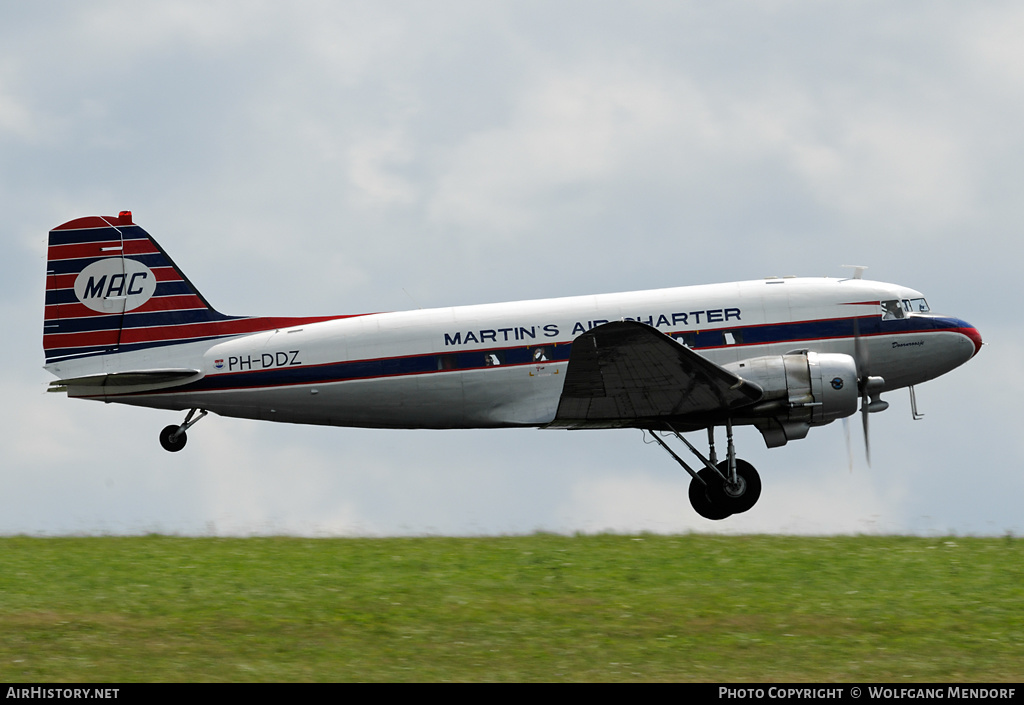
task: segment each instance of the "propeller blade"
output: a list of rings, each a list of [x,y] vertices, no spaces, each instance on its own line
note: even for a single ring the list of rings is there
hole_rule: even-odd
[[[864,439],[866,459],[869,467],[871,466],[871,460],[869,434],[869,421],[868,398],[866,395],[862,400],[862,419]]]
[[[854,358],[858,379],[859,380],[863,378],[867,375],[866,370],[869,359],[869,354],[860,332],[859,318],[854,318],[854,343],[855,347],[854,354]]]
[[[848,459],[849,472],[852,474],[853,464],[853,454],[851,440],[849,421],[849,417],[844,417],[842,420],[844,430],[845,442]]]
[[[867,369],[869,354],[860,332],[859,318],[854,318],[854,358],[859,387],[861,394],[861,410],[866,459],[869,467],[871,466],[869,433],[868,408],[870,400],[868,389],[868,381],[869,377]]]

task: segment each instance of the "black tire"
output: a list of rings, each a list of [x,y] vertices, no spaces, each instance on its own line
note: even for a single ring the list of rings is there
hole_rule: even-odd
[[[726,509],[734,514],[746,512],[754,506],[760,497],[762,487],[759,475],[754,467],[746,461],[737,458],[736,463],[737,482],[733,487],[719,481],[709,484],[707,493],[712,504]],[[717,466],[724,476],[728,474],[728,461],[724,461]]]
[[[159,438],[161,446],[166,450],[170,452],[177,452],[185,447],[187,440],[187,436],[185,432],[180,433],[172,442],[172,435],[177,432],[179,427],[175,425],[171,425],[164,428],[160,433]]]
[[[696,478],[691,479],[689,487],[689,499],[694,510],[702,517],[712,520],[720,520],[731,516],[732,512],[717,505],[709,498],[710,493],[707,489],[712,486],[721,484],[721,479],[707,468],[698,471],[699,477],[705,481],[706,485]]]

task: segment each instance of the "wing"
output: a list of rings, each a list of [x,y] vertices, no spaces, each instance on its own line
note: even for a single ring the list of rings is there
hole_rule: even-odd
[[[754,403],[763,396],[762,389],[719,366],[646,324],[630,321],[606,323],[581,335],[573,341],[564,385],[556,417],[550,426],[571,428],[639,426],[645,427],[696,415],[714,415]]]

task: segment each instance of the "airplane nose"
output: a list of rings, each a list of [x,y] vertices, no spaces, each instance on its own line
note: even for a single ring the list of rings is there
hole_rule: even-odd
[[[982,338],[978,330],[974,327],[968,324],[961,328],[960,332],[967,336],[974,345],[974,351],[971,356],[972,357],[979,352],[983,344]]]

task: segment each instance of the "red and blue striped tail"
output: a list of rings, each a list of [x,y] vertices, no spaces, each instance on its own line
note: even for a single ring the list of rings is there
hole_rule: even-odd
[[[339,316],[308,318],[275,318],[227,316],[214,310],[155,240],[132,220],[131,212],[123,211],[117,216],[91,216],[70,221],[51,230],[49,237],[43,344],[47,363],[67,358],[126,352],[147,348],[206,340],[331,319]]]

